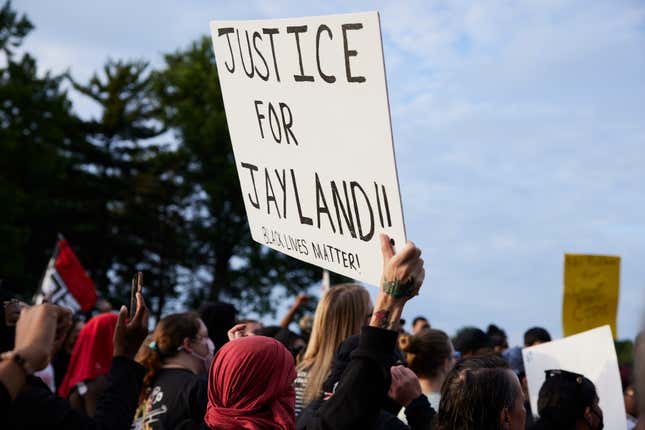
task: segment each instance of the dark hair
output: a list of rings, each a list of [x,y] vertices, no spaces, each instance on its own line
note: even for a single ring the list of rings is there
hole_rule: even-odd
[[[259,324],[260,322],[259,320],[253,319],[241,319],[236,322],[236,324]]]
[[[181,347],[185,338],[196,338],[200,325],[200,318],[198,314],[193,312],[188,312],[169,315],[161,319],[157,325],[153,333],[148,338],[145,345],[143,345],[137,355],[137,361],[143,365],[146,369],[140,396],[140,400],[144,400],[156,374],[162,366],[164,360],[177,354],[179,347]]]
[[[223,302],[217,302],[215,303],[204,303],[199,309],[200,316],[208,330],[210,338],[218,349],[229,340],[227,333],[235,324],[237,313],[236,308],[231,304]]]
[[[423,321],[427,323],[428,321],[425,317],[421,316],[418,316],[413,319],[412,324],[413,327],[418,323],[416,322]]]
[[[405,355],[408,366],[417,376],[432,378],[438,375],[444,364],[446,359],[450,357],[452,353],[452,349],[449,337],[442,331],[434,329],[427,329],[413,335],[402,336],[399,342],[399,346]]]
[[[537,406],[540,419],[544,424],[548,424],[550,428],[574,428],[577,420],[582,419],[586,408],[591,406],[598,398],[594,384],[588,379],[582,375],[561,370],[546,370],[546,379],[540,390]]]
[[[501,347],[505,349],[508,348],[507,335],[505,331],[494,324],[490,324],[487,329],[486,334],[489,336],[492,346],[497,347]]]
[[[541,327],[532,327],[525,332],[524,337],[524,346],[531,346],[537,343],[545,343],[551,341],[551,337],[548,331]]]
[[[645,417],[645,331],[641,330],[636,337],[634,345],[635,365],[634,374],[636,397],[638,405],[639,414]]]
[[[458,362],[448,375],[442,387],[441,394],[441,400],[437,415],[436,430],[497,430],[501,428],[500,417],[503,409],[512,410],[516,398],[522,394],[519,384],[513,381],[515,377],[501,357],[494,355],[489,355],[464,359]]]
[[[280,326],[265,326],[255,330],[255,335],[256,335],[274,338],[284,345],[294,356],[294,360],[303,348],[297,348],[295,343],[299,340],[302,340],[302,337],[288,329]]]
[[[453,344],[456,350],[460,352],[462,355],[470,353],[475,353],[479,350],[485,348],[491,348],[492,346],[491,341],[488,335],[480,329],[475,327],[464,327],[458,331],[453,341]]]

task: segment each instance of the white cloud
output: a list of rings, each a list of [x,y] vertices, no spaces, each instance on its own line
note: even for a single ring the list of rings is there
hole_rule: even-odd
[[[427,312],[434,324],[450,332],[462,325],[500,323],[518,343],[523,330],[532,325],[544,325],[559,336],[563,252],[611,253],[623,256],[619,335],[634,336],[642,311],[645,271],[645,221],[645,121],[645,4],[636,0],[547,0],[474,2],[465,0],[386,2],[337,2],[257,1],[237,2],[191,1],[90,2],[68,1],[61,3],[26,1],[16,6],[25,10],[38,26],[27,45],[44,67],[59,71],[70,66],[77,77],[86,78],[109,56],[120,58],[144,57],[158,65],[162,53],[183,47],[206,30],[209,19],[250,19],[380,10],[401,187],[409,235],[423,247],[430,279],[420,298],[410,303],[406,317]],[[79,110],[91,109],[78,103]]]

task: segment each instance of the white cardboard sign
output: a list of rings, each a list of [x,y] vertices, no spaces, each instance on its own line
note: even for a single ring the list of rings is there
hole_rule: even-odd
[[[395,245],[404,245],[406,238],[394,154],[379,19],[377,12],[255,21],[212,21],[210,25],[227,120],[246,211],[253,239],[267,246],[296,258],[365,282],[378,285],[382,267],[378,233],[385,232],[395,240]]]
[[[537,415],[537,403],[540,389],[545,379],[544,371],[551,369],[561,369],[582,374],[594,383],[599,397],[599,405],[603,412],[605,428],[610,429],[625,429],[627,424],[617,357],[610,326],[606,325],[582,333],[547,343],[522,349],[523,356],[528,385],[532,411]]]

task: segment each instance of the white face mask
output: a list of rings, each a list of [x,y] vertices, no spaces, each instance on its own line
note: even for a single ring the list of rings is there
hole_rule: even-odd
[[[215,346],[211,339],[207,337],[206,343],[208,351],[206,355],[202,356],[203,355],[198,354],[194,351],[190,351],[191,354],[202,361],[204,368],[204,373],[208,373],[211,363],[213,359],[215,350]]]

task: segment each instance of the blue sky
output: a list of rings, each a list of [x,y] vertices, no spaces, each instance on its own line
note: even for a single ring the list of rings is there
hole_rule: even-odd
[[[194,39],[207,32],[210,19],[276,18],[380,10],[396,152],[408,236],[423,249],[428,273],[421,295],[408,305],[404,317],[426,314],[434,325],[451,333],[466,323],[483,327],[493,321],[508,331],[512,343],[520,343],[523,330],[534,325],[546,326],[555,336],[561,336],[562,270],[564,252],[620,255],[622,259],[618,331],[620,337],[634,337],[643,318],[645,300],[645,2],[609,0],[474,1],[339,2],[263,1],[115,1],[110,2],[19,0],[13,6],[27,13],[36,26],[25,47],[38,58],[40,66],[58,72],[71,68],[76,79],[85,80],[109,58],[143,58],[160,65],[162,54],[188,45]],[[97,110],[89,101],[75,97],[75,108],[88,117]]]

